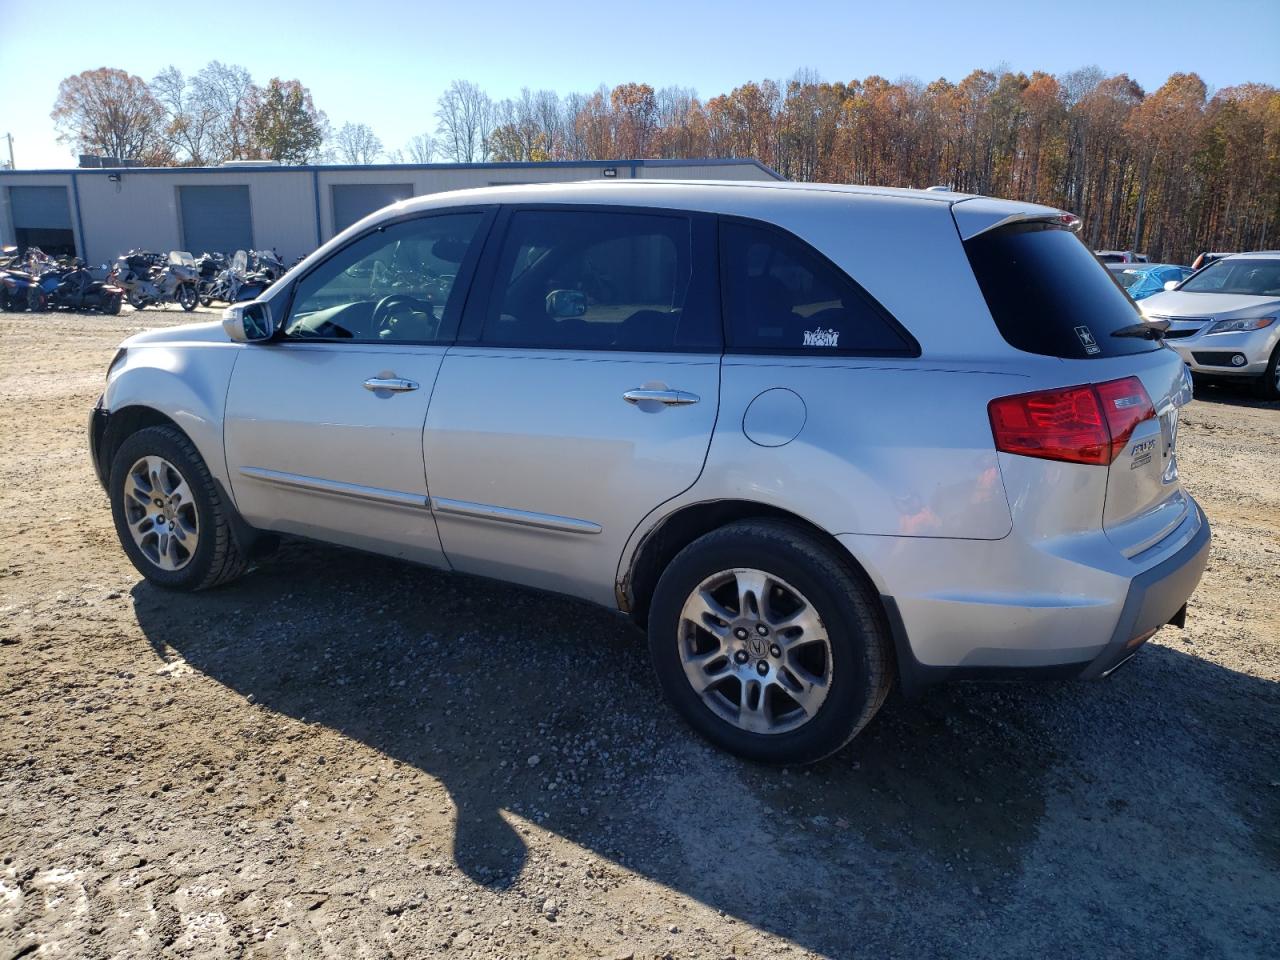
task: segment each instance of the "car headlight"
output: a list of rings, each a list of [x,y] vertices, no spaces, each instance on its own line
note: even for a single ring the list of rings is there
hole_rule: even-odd
[[[1241,332],[1259,330],[1272,325],[1275,321],[1276,317],[1261,317],[1257,318],[1250,318],[1216,321],[1206,333]]]

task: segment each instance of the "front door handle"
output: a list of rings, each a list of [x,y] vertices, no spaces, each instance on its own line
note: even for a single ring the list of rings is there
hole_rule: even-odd
[[[646,401],[656,402],[670,406],[689,405],[699,402],[700,397],[690,392],[678,390],[636,388],[623,393],[623,397],[628,403],[637,404]]]
[[[371,391],[406,392],[419,389],[419,385],[416,381],[400,378],[373,377],[365,380],[363,384],[364,388]]]

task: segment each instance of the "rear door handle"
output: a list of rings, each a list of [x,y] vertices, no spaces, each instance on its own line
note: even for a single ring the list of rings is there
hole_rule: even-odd
[[[628,403],[635,404],[645,401],[651,401],[670,406],[689,405],[699,402],[700,397],[690,392],[678,390],[635,388],[624,393],[623,397]]]
[[[392,378],[374,377],[365,380],[363,384],[364,388],[371,391],[406,392],[419,389],[419,384],[415,381],[402,378]]]

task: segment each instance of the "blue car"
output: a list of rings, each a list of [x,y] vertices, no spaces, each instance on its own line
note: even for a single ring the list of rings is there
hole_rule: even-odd
[[[1163,291],[1165,283],[1170,281],[1181,282],[1193,272],[1190,268],[1171,264],[1129,263],[1107,264],[1114,277],[1132,298],[1136,301]]]

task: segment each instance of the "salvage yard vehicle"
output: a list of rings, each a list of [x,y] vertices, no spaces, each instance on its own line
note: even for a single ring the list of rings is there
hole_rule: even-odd
[[[1167,622],[1180,625],[1209,553],[1209,522],[1179,481],[1175,447],[1180,407],[1192,396],[1186,369],[1075,234],[1078,219],[1053,208],[952,193],[832,185],[638,181],[471,189],[400,202],[355,224],[292,269],[258,301],[228,307],[221,322],[140,333],[122,344],[89,425],[90,449],[125,553],[150,582],[176,591],[209,588],[238,578],[278,534],[291,534],[584,598],[623,610],[645,629],[661,687],[679,713],[712,742],[746,757],[773,762],[812,762],[842,747],[872,718],[896,678],[908,695],[947,678],[1098,677],[1111,673]]]
[[[1114,263],[1107,266],[1112,275],[1135,301],[1144,299],[1165,289],[1165,284],[1180,282],[1192,273],[1190,268],[1172,264],[1153,264],[1149,263],[1135,264]]]
[[[199,278],[195,260],[189,252],[172,250],[167,257],[143,251],[132,251],[118,258],[109,279],[125,291],[125,300],[139,311],[149,305],[173,302],[181,306],[184,311],[191,312],[199,303],[198,282]]]
[[[1250,382],[1261,399],[1280,400],[1280,251],[1263,251],[1223,256],[1180,283],[1165,283],[1165,291],[1143,300],[1140,308],[1148,319],[1169,323],[1164,336],[1197,377]]]

